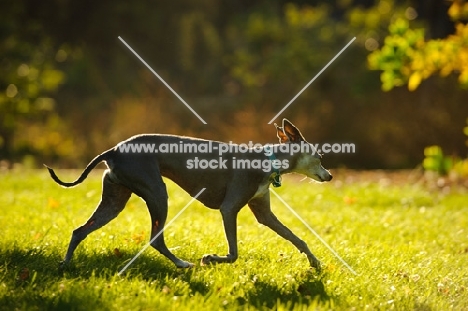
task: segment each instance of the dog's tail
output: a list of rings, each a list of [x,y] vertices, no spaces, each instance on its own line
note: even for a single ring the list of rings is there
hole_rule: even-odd
[[[115,150],[111,149],[95,157],[86,167],[78,179],[73,182],[65,182],[61,181],[55,173],[53,169],[44,164],[44,165],[48,170],[52,179],[57,183],[62,186],[65,187],[72,187],[77,185],[83,182],[91,171],[92,170],[101,162],[107,159],[110,153],[114,151]]]

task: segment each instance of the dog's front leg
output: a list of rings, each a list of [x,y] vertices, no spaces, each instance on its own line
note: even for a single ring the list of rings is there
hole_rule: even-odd
[[[258,197],[251,200],[248,204],[251,210],[257,219],[259,223],[260,223],[268,227],[274,231],[279,235],[285,239],[291,242],[300,252],[306,254],[309,262],[312,267],[319,271],[321,270],[321,266],[320,262],[312,253],[305,242],[299,238],[289,229],[278,220],[271,210],[270,205],[270,199],[269,192],[266,192],[262,197]]]
[[[237,215],[240,209],[241,208],[235,208],[224,206],[220,208],[221,212],[224,226],[226,238],[228,243],[229,250],[227,256],[219,256],[215,254],[204,255],[201,261],[201,265],[206,265],[212,263],[231,263],[236,261],[238,257],[237,238]]]

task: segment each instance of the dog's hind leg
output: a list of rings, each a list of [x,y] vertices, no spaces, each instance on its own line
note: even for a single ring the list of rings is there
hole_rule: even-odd
[[[92,215],[86,223],[73,231],[72,237],[65,257],[62,265],[69,262],[75,250],[79,244],[81,242],[86,238],[88,234],[100,228],[108,223],[118,215],[124,208],[130,197],[132,192],[124,186],[111,182],[109,175],[110,171],[105,171],[103,178],[103,187],[101,200],[98,206]]]
[[[255,198],[249,201],[248,205],[258,221],[260,223],[270,228],[283,238],[291,242],[300,252],[305,253],[311,266],[319,271],[320,271],[320,262],[312,253],[305,242],[299,238],[289,229],[278,220],[271,210],[270,205],[270,197],[268,191],[264,196]]]
[[[151,241],[156,236],[157,236],[151,244],[151,245],[163,255],[169,259],[179,268],[189,268],[195,266],[191,263],[180,259],[173,254],[167,247],[164,240],[164,228],[168,212],[168,198],[166,186],[161,177],[159,177],[157,182],[153,182],[150,193],[147,193],[142,196],[146,203],[151,217]]]

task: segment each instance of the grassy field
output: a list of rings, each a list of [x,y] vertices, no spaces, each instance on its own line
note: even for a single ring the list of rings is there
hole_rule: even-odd
[[[257,223],[248,208],[244,208],[239,215],[238,229],[240,258],[233,264],[199,266],[199,259],[206,253],[226,254],[227,249],[219,212],[205,208],[196,201],[166,231],[167,244],[179,257],[197,263],[194,269],[180,270],[150,247],[119,277],[118,272],[142,249],[149,239],[149,215],[143,202],[134,196],[120,216],[107,226],[91,234],[78,248],[70,266],[62,272],[58,272],[58,264],[66,250],[72,230],[87,220],[100,198],[100,172],[93,173],[85,183],[73,189],[59,188],[43,170],[0,173],[0,310],[225,310],[264,309],[287,310],[468,310],[468,195],[465,190],[453,187],[436,190],[415,183],[404,175],[396,183],[389,179],[351,178],[344,172],[337,172],[333,181],[327,184],[300,182],[294,178],[285,179],[282,187],[274,190],[312,226],[359,275],[354,275],[336,259],[280,201],[272,196],[272,207],[279,219],[309,244],[312,251],[326,265],[320,275],[308,268],[306,257],[270,230]],[[175,185],[168,181],[170,196],[170,220],[190,200],[189,196]],[[58,171],[60,176],[68,180],[74,179],[79,172]]]

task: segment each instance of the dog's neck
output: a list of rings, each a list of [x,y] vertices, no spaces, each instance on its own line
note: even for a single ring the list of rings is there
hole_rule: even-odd
[[[282,162],[286,160],[287,160],[289,164],[287,168],[280,167],[278,170],[280,175],[286,174],[293,173],[298,159],[300,155],[300,152],[296,152],[292,153],[290,149],[291,148],[286,148],[286,152],[285,150],[281,148],[281,146],[286,144],[273,144],[275,145],[271,145],[271,148],[272,156],[268,156],[270,160],[272,160],[276,159]],[[290,144],[294,144],[292,143],[287,143]]]

